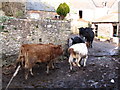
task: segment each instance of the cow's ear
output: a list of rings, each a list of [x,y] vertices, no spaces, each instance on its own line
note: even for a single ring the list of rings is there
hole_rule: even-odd
[[[71,40],[74,40],[72,37]]]
[[[59,45],[59,47],[62,47],[62,45]]]
[[[69,48],[68,51],[70,53],[71,53],[75,50],[73,48]]]
[[[63,45],[58,45],[59,48],[63,47],[61,46]]]
[[[48,43],[51,45],[53,45],[53,43]]]
[[[55,49],[60,48],[61,48],[61,45],[57,45],[59,46],[54,46]]]

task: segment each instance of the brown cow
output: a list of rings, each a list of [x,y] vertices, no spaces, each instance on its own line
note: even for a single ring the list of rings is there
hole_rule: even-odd
[[[62,54],[63,51],[61,45],[45,44],[26,44],[22,45],[20,49],[20,53],[16,62],[17,66],[20,64],[20,65],[24,66],[25,70],[26,68],[25,73],[25,79],[26,79],[28,78],[29,70],[32,76],[33,75],[32,71],[32,67],[36,64],[34,63],[41,62],[48,62],[47,67],[47,73],[49,73],[49,69],[50,67],[54,68],[53,64],[54,60],[52,59],[54,59],[58,56]]]

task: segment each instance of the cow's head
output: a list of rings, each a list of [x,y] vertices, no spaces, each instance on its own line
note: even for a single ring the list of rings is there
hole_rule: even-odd
[[[78,28],[79,30],[79,35],[85,37],[86,37],[86,33],[87,35],[86,30],[86,29],[82,27],[83,28]]]
[[[58,55],[59,55],[63,54],[63,50],[61,45],[56,45],[52,48],[54,48],[54,52]]]

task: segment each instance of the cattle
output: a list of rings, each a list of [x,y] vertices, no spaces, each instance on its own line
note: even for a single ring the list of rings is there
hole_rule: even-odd
[[[72,66],[76,66],[76,64],[79,68],[80,67],[82,66],[79,64],[83,59],[83,66],[86,66],[86,62],[88,57],[88,51],[87,47],[85,43],[77,43],[79,44],[75,44],[68,48],[68,52],[70,53],[69,59],[68,63],[69,61],[70,66],[70,70],[72,70]]]
[[[16,66],[20,65],[25,68],[25,79],[26,79],[28,78],[29,70],[32,76],[33,75],[32,71],[32,67],[38,62],[42,63],[43,62],[47,62],[47,73],[49,73],[49,69],[50,67],[54,68],[53,63],[55,58],[59,56],[63,53],[62,47],[61,45],[45,44],[23,44],[20,48],[20,52],[18,58],[16,62]]]
[[[92,48],[92,44],[94,37],[94,31],[93,33],[92,28],[86,28],[88,27],[84,28],[79,28],[79,34],[81,37],[85,37],[86,41],[87,42],[88,42],[90,47]]]
[[[84,39],[83,39],[78,35],[74,35],[76,36],[71,36],[68,40],[69,47],[74,44],[81,43],[85,43]]]
[[[72,40],[72,46],[74,44],[81,43],[85,43],[85,42],[81,37],[77,36],[73,37],[75,38],[71,38]]]
[[[86,43],[87,47],[91,47],[90,46],[89,42],[86,42],[85,39],[84,39],[81,37],[77,35],[73,36],[72,37],[68,39],[68,47],[69,47],[75,44],[80,43]]]

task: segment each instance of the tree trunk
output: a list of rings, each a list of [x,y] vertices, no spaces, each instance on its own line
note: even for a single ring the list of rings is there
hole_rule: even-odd
[[[60,15],[60,20],[63,20],[65,17],[66,16]]]

